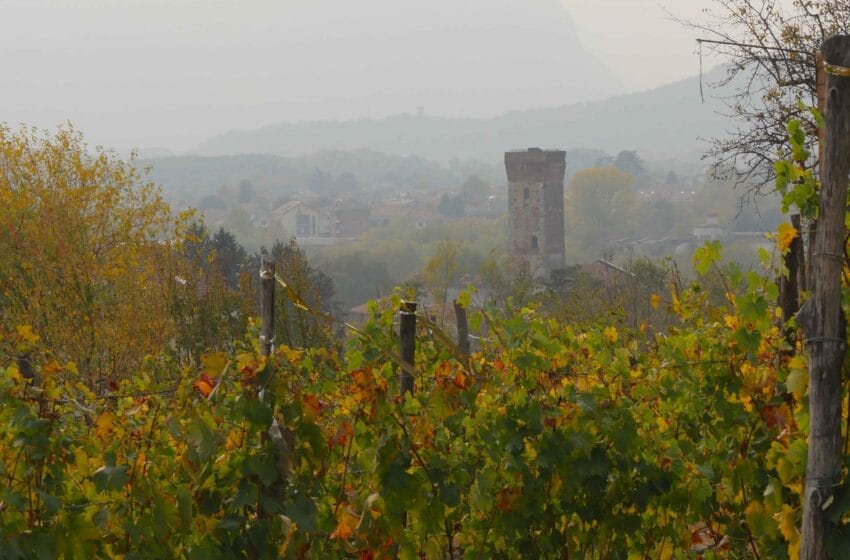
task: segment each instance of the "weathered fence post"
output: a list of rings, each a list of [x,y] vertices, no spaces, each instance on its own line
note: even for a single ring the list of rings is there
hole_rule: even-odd
[[[400,376],[400,393],[402,397],[409,392],[413,392],[414,388],[414,379],[412,374],[415,364],[415,350],[416,344],[415,340],[416,330],[416,312],[417,306],[416,302],[402,301],[400,307],[400,323],[399,327],[400,335],[400,350],[402,362]]]
[[[468,359],[470,352],[470,344],[468,324],[468,320],[465,307],[457,300],[453,301],[456,318],[458,347],[461,355],[466,359]]]
[[[260,338],[262,354],[267,357],[271,355],[273,349],[274,337],[274,315],[275,293],[275,262],[263,258],[261,262],[260,276],[261,282],[260,289],[261,287],[261,334]]]
[[[832,36],[824,42],[822,51],[827,75],[821,197],[818,224],[811,256],[813,300],[800,313],[809,353],[809,400],[810,418],[800,558],[804,560],[824,560],[828,558],[827,542],[830,525],[824,507],[831,498],[839,482],[841,466],[841,377],[845,343],[842,325],[841,296],[841,274],[844,261],[845,218],[848,181],[850,174],[850,35]]]
[[[785,337],[791,348],[790,352],[794,352],[794,345],[793,332],[786,326],[799,309],[799,295],[800,289],[799,282],[803,269],[803,246],[800,214],[795,214],[790,217],[792,226],[796,229],[797,235],[792,242],[784,258],[784,263],[788,275],[780,277],[780,299],[779,303],[782,311],[782,325],[785,330]]]

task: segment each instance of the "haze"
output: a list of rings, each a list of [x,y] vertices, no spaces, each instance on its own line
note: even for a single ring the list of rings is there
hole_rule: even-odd
[[[46,0],[0,1],[0,122],[29,124],[49,128],[70,120],[94,142],[122,149],[133,146],[189,150],[210,136],[235,128],[246,129],[292,121],[373,117],[421,111],[429,115],[484,117],[514,110],[556,106],[647,88],[695,74],[698,68],[692,34],[673,23],[654,0],[464,0],[399,1],[395,0],[254,0],[250,2],[174,0],[156,0],[52,2]],[[670,9],[684,16],[694,16],[705,1],[679,0]]]

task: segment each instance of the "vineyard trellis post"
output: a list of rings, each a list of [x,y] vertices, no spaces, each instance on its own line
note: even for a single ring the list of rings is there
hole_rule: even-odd
[[[790,218],[791,226],[799,233],[792,241],[788,251],[784,257],[784,264],[786,275],[780,276],[780,306],[782,313],[782,325],[785,330],[785,336],[793,353],[795,333],[788,326],[789,321],[796,315],[799,309],[799,296],[801,289],[801,277],[804,277],[804,261],[801,219],[800,214],[793,214]]]
[[[402,301],[400,307],[399,322],[401,366],[400,377],[400,393],[402,397],[409,392],[413,393],[414,387],[414,379],[412,373],[415,366],[415,350],[416,344],[415,340],[416,330],[416,312],[417,306],[416,302],[406,301]]]
[[[261,262],[260,276],[261,302],[260,300],[261,322],[261,334],[260,338],[262,354],[267,357],[271,355],[274,341],[274,315],[275,293],[275,263],[269,259],[263,258]]]
[[[470,354],[470,345],[468,324],[468,320],[465,306],[457,300],[453,302],[456,318],[458,347],[460,354],[466,359],[468,359]]]
[[[800,558],[804,560],[825,560],[830,557],[826,546],[831,528],[825,509],[840,482],[841,462],[841,422],[842,364],[846,346],[841,305],[841,279],[845,250],[845,223],[848,180],[850,176],[850,35],[837,35],[825,40],[822,50],[827,77],[820,209],[814,243],[811,249],[812,303],[800,314],[809,354],[809,407],[810,417]]]

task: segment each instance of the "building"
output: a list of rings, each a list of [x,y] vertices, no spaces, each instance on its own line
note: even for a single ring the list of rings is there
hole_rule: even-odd
[[[295,200],[284,204],[272,212],[273,218],[280,222],[287,232],[293,233],[296,238],[309,237],[329,237],[333,234],[332,220],[328,214],[301,201]]]
[[[714,240],[722,239],[725,235],[725,231],[719,222],[719,217],[712,215],[708,215],[705,220],[705,223],[695,226],[692,233],[696,238],[698,243]]]
[[[367,205],[349,201],[344,203],[340,202],[335,205],[333,209],[333,214],[335,219],[334,228],[334,235],[338,237],[353,238],[358,237],[367,231],[371,226],[371,208]]]
[[[565,267],[564,181],[566,152],[557,150],[543,150],[539,148],[530,148],[526,150],[505,152],[505,163],[508,182],[508,205],[510,244],[514,255],[527,259],[535,276],[548,277],[551,271]]]

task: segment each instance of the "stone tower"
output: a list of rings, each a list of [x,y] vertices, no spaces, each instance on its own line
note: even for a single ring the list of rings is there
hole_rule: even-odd
[[[535,276],[548,277],[553,270],[563,268],[565,264],[564,183],[566,151],[530,148],[526,150],[510,151],[505,153],[505,163],[508,181],[509,226],[511,249],[514,255],[527,259]]]

